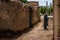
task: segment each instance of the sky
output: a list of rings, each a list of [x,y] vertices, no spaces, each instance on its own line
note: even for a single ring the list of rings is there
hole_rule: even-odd
[[[50,5],[51,2],[52,4],[52,0],[27,0],[30,1],[39,1],[39,6],[46,6],[46,1],[48,1],[48,5]]]

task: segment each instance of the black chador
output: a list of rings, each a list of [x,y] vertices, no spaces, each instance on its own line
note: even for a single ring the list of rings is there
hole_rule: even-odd
[[[48,23],[48,17],[46,13],[44,16],[44,29],[47,29]]]

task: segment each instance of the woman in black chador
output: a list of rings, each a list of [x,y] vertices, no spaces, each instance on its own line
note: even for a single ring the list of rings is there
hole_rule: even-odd
[[[46,13],[44,16],[44,28],[46,31],[48,24],[48,17]]]

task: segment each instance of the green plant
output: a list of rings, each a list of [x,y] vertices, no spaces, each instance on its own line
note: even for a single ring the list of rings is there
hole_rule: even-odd
[[[40,6],[40,13],[44,14],[46,11],[46,7],[44,6]]]

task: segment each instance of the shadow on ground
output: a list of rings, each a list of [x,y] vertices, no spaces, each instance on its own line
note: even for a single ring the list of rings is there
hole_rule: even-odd
[[[10,30],[0,31],[0,40],[14,40],[21,36],[23,33],[28,33],[26,32],[32,31],[30,30],[34,28],[28,28],[26,29],[25,30],[16,32],[16,33]]]

